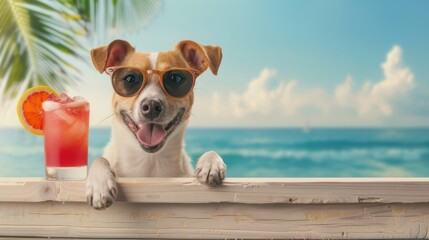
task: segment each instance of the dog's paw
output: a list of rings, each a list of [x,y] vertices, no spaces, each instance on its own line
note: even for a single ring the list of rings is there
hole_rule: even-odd
[[[88,204],[98,210],[107,208],[112,205],[117,195],[118,191],[116,184],[114,171],[108,166],[101,166],[104,164],[95,163],[95,160],[93,164],[98,164],[91,167],[86,183],[86,196]]]
[[[196,166],[195,175],[199,182],[210,185],[220,185],[224,179],[226,174],[226,166],[221,157],[217,153],[213,151],[209,151],[202,155],[198,161]]]

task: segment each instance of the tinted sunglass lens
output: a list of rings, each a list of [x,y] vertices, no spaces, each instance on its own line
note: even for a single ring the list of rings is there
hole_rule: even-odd
[[[127,96],[131,96],[137,93],[140,89],[144,81],[144,77],[142,73],[135,69],[126,68],[122,69],[117,69],[114,73],[112,77],[113,85],[115,91],[120,95],[125,97]]]
[[[174,97],[183,97],[187,95],[192,89],[193,85],[193,76],[191,72],[183,70],[170,70],[165,73],[163,77],[163,84],[165,89],[167,93]]]

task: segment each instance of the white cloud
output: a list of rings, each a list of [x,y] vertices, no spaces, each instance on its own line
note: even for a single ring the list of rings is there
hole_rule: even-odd
[[[276,75],[276,71],[271,69],[263,69],[258,77],[252,80],[249,84],[246,91],[242,94],[232,93],[230,95],[230,99],[233,112],[236,116],[242,116],[248,113],[256,113],[266,115],[271,113],[272,101],[276,98],[278,93],[277,94],[275,90],[271,91],[267,89],[267,85],[271,78]]]
[[[337,86],[335,90],[335,99],[339,106],[348,107],[352,106],[357,103],[356,102],[355,100],[355,96],[352,92],[353,82],[351,75],[347,76],[345,81]]]
[[[369,81],[365,82],[360,90],[355,93],[353,91],[353,80],[351,76],[347,76],[346,80],[335,88],[335,98],[338,105],[344,107],[349,107],[355,109],[358,114],[362,117],[376,115],[390,116],[394,113],[394,108],[393,104],[394,100],[400,98],[414,88],[415,84],[413,74],[409,68],[402,66],[401,59],[401,48],[398,46],[394,46],[392,50],[387,54],[387,58],[385,62],[381,64],[384,78],[378,82],[374,83]]]
[[[401,50],[400,46],[394,46],[388,53],[385,62],[381,64],[383,77],[380,81],[374,82],[367,81],[360,87],[355,88],[355,84],[351,75],[346,76],[346,79],[331,90],[318,87],[307,89],[300,89],[298,80],[280,81],[275,69],[265,68],[260,72],[259,76],[250,81],[244,92],[229,92],[229,99],[225,94],[213,93],[208,101],[211,101],[211,116],[222,116],[222,122],[240,124],[245,119],[253,124],[260,125],[266,125],[297,124],[302,126],[307,124],[338,125],[363,125],[375,123],[394,114],[395,103],[414,88],[415,83],[413,74],[409,68],[402,65],[401,56]]]
[[[298,81],[294,80],[286,82],[280,82],[276,88],[270,90],[269,85],[277,74],[274,69],[265,68],[261,72],[259,76],[251,81],[244,93],[240,94],[233,92],[231,93],[229,98],[233,114],[238,117],[241,117],[247,114],[257,114],[265,116],[271,115],[274,113],[283,113],[289,116],[296,116],[300,110],[306,107],[312,107],[321,110],[326,108],[326,95],[324,91],[320,89],[312,89],[308,91],[298,91]]]

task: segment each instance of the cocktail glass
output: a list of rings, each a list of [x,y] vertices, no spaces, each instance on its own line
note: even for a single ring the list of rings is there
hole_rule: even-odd
[[[85,179],[87,175],[88,149],[89,115],[89,103],[82,98],[78,97],[72,99],[62,93],[58,98],[52,96],[43,102],[44,150],[45,148],[45,171],[47,179],[58,180],[70,180]]]

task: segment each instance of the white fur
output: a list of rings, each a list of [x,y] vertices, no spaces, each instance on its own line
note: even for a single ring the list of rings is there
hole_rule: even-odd
[[[152,69],[156,69],[156,65],[158,57],[159,52],[158,54],[158,52],[153,52],[155,53],[149,53],[149,58]]]

